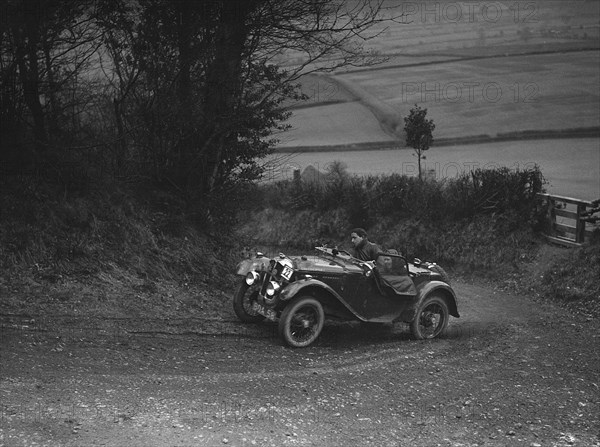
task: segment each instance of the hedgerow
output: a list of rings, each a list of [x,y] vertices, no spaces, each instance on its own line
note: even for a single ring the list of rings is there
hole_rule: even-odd
[[[382,218],[388,218],[436,221],[441,219],[454,221],[481,215],[512,215],[515,220],[528,222],[539,213],[536,194],[543,191],[544,180],[541,171],[536,167],[524,170],[513,170],[506,168],[487,170],[478,169],[461,175],[454,179],[422,181],[416,178],[395,174],[379,176],[358,176],[349,174],[344,171],[326,174],[315,180],[305,181],[300,179],[282,181],[262,186],[261,207],[291,211],[296,210],[326,211],[333,209],[344,209],[351,218],[350,226],[370,226]]]
[[[511,170],[507,168],[488,170],[474,170],[452,179],[438,180],[431,179],[423,180],[396,174],[377,176],[356,176],[339,169],[309,180],[296,179],[260,186],[257,202],[239,234],[256,244],[266,246],[286,246],[306,250],[321,242],[348,245],[347,233],[351,228],[359,226],[367,230],[371,239],[385,247],[398,249],[408,257],[428,258],[449,266],[459,266],[464,269],[502,270],[501,265],[510,270],[527,257],[536,234],[545,222],[545,211],[541,206],[536,194],[543,191],[544,179],[538,167],[525,170]]]

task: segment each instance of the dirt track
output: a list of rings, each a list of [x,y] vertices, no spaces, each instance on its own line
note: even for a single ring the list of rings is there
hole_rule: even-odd
[[[0,350],[2,358],[0,445],[135,446],[262,446],[302,445],[325,446],[600,446],[600,336],[598,321],[565,316],[561,309],[548,306],[542,311],[529,299],[463,283],[456,285],[462,319],[452,319],[446,337],[430,342],[411,341],[406,327],[356,324],[329,324],[316,345],[299,351],[282,347],[274,326],[245,326],[235,322],[226,302],[225,320],[118,323],[105,331],[91,331],[76,325],[64,331],[31,331],[5,319]]]

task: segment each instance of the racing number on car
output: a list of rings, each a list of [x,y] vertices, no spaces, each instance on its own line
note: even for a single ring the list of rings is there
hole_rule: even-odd
[[[291,280],[290,279],[293,273],[293,269],[289,266],[285,265],[281,274],[282,277],[287,280]]]

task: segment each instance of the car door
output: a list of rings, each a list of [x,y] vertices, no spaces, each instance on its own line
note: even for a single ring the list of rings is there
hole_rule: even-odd
[[[345,302],[360,318],[364,318],[366,306],[365,303],[367,298],[377,292],[373,287],[373,282],[369,278],[365,276],[365,272],[361,270],[357,270],[347,271],[344,276],[344,284],[343,291],[341,295]]]
[[[416,295],[416,290],[408,273],[405,260],[400,256],[385,255],[381,254],[375,262],[375,267],[370,275],[359,273],[348,274],[346,279],[344,296],[352,310],[364,320],[376,322],[389,322],[398,317]],[[382,275],[388,278],[394,278],[407,285],[405,293],[400,289],[400,293],[392,288],[382,287],[380,280]]]

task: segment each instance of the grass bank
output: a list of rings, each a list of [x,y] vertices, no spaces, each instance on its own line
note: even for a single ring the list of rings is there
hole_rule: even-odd
[[[224,238],[218,241],[204,232],[175,194],[158,189],[136,188],[110,183],[96,184],[74,192],[68,192],[62,187],[32,180],[14,178],[2,184],[0,230],[0,312],[4,314],[72,314],[114,317],[155,317],[168,318],[185,310],[184,315],[200,314],[207,309],[216,309],[214,300],[225,300],[223,292],[219,288],[223,272],[231,270],[231,263],[238,257],[232,245]]]
[[[230,318],[233,269],[246,249],[269,247],[284,251],[310,252],[316,244],[326,242],[342,245],[348,241],[348,229],[363,225],[383,247],[396,248],[407,256],[438,262],[457,276],[486,279],[505,288],[524,290],[543,299],[558,300],[586,313],[598,312],[600,264],[598,244],[570,252],[567,262],[564,257],[531,275],[532,269],[539,268],[539,252],[544,243],[539,234],[544,210],[537,207],[533,197],[541,185],[540,172],[483,172],[451,182],[424,182],[400,176],[358,178],[346,174],[341,166],[324,176],[326,183],[310,181],[276,183],[254,188],[244,210],[238,209],[237,224],[230,218],[230,226],[218,226],[209,231],[174,193],[160,189],[128,187],[116,184],[96,185],[71,193],[63,188],[21,179],[3,183],[0,196],[0,315],[70,315],[107,318]]]
[[[361,177],[348,174],[341,163],[334,163],[328,173],[310,174],[297,181],[286,181],[265,185],[257,190],[254,209],[245,215],[238,229],[238,237],[252,248],[263,250],[274,247],[281,251],[308,252],[319,243],[335,244],[342,248],[350,248],[349,231],[358,226],[366,228],[371,239],[385,248],[396,248],[409,259],[416,257],[438,263],[455,275],[467,280],[486,281],[494,287],[564,304],[587,315],[600,315],[600,263],[598,237],[583,249],[562,250],[560,256],[548,257],[547,243],[542,234],[547,224],[547,211],[536,198],[536,193],[543,191],[544,179],[538,168],[522,171],[503,169],[472,171],[457,178],[443,181],[428,180],[422,182],[415,178],[397,175]]]

